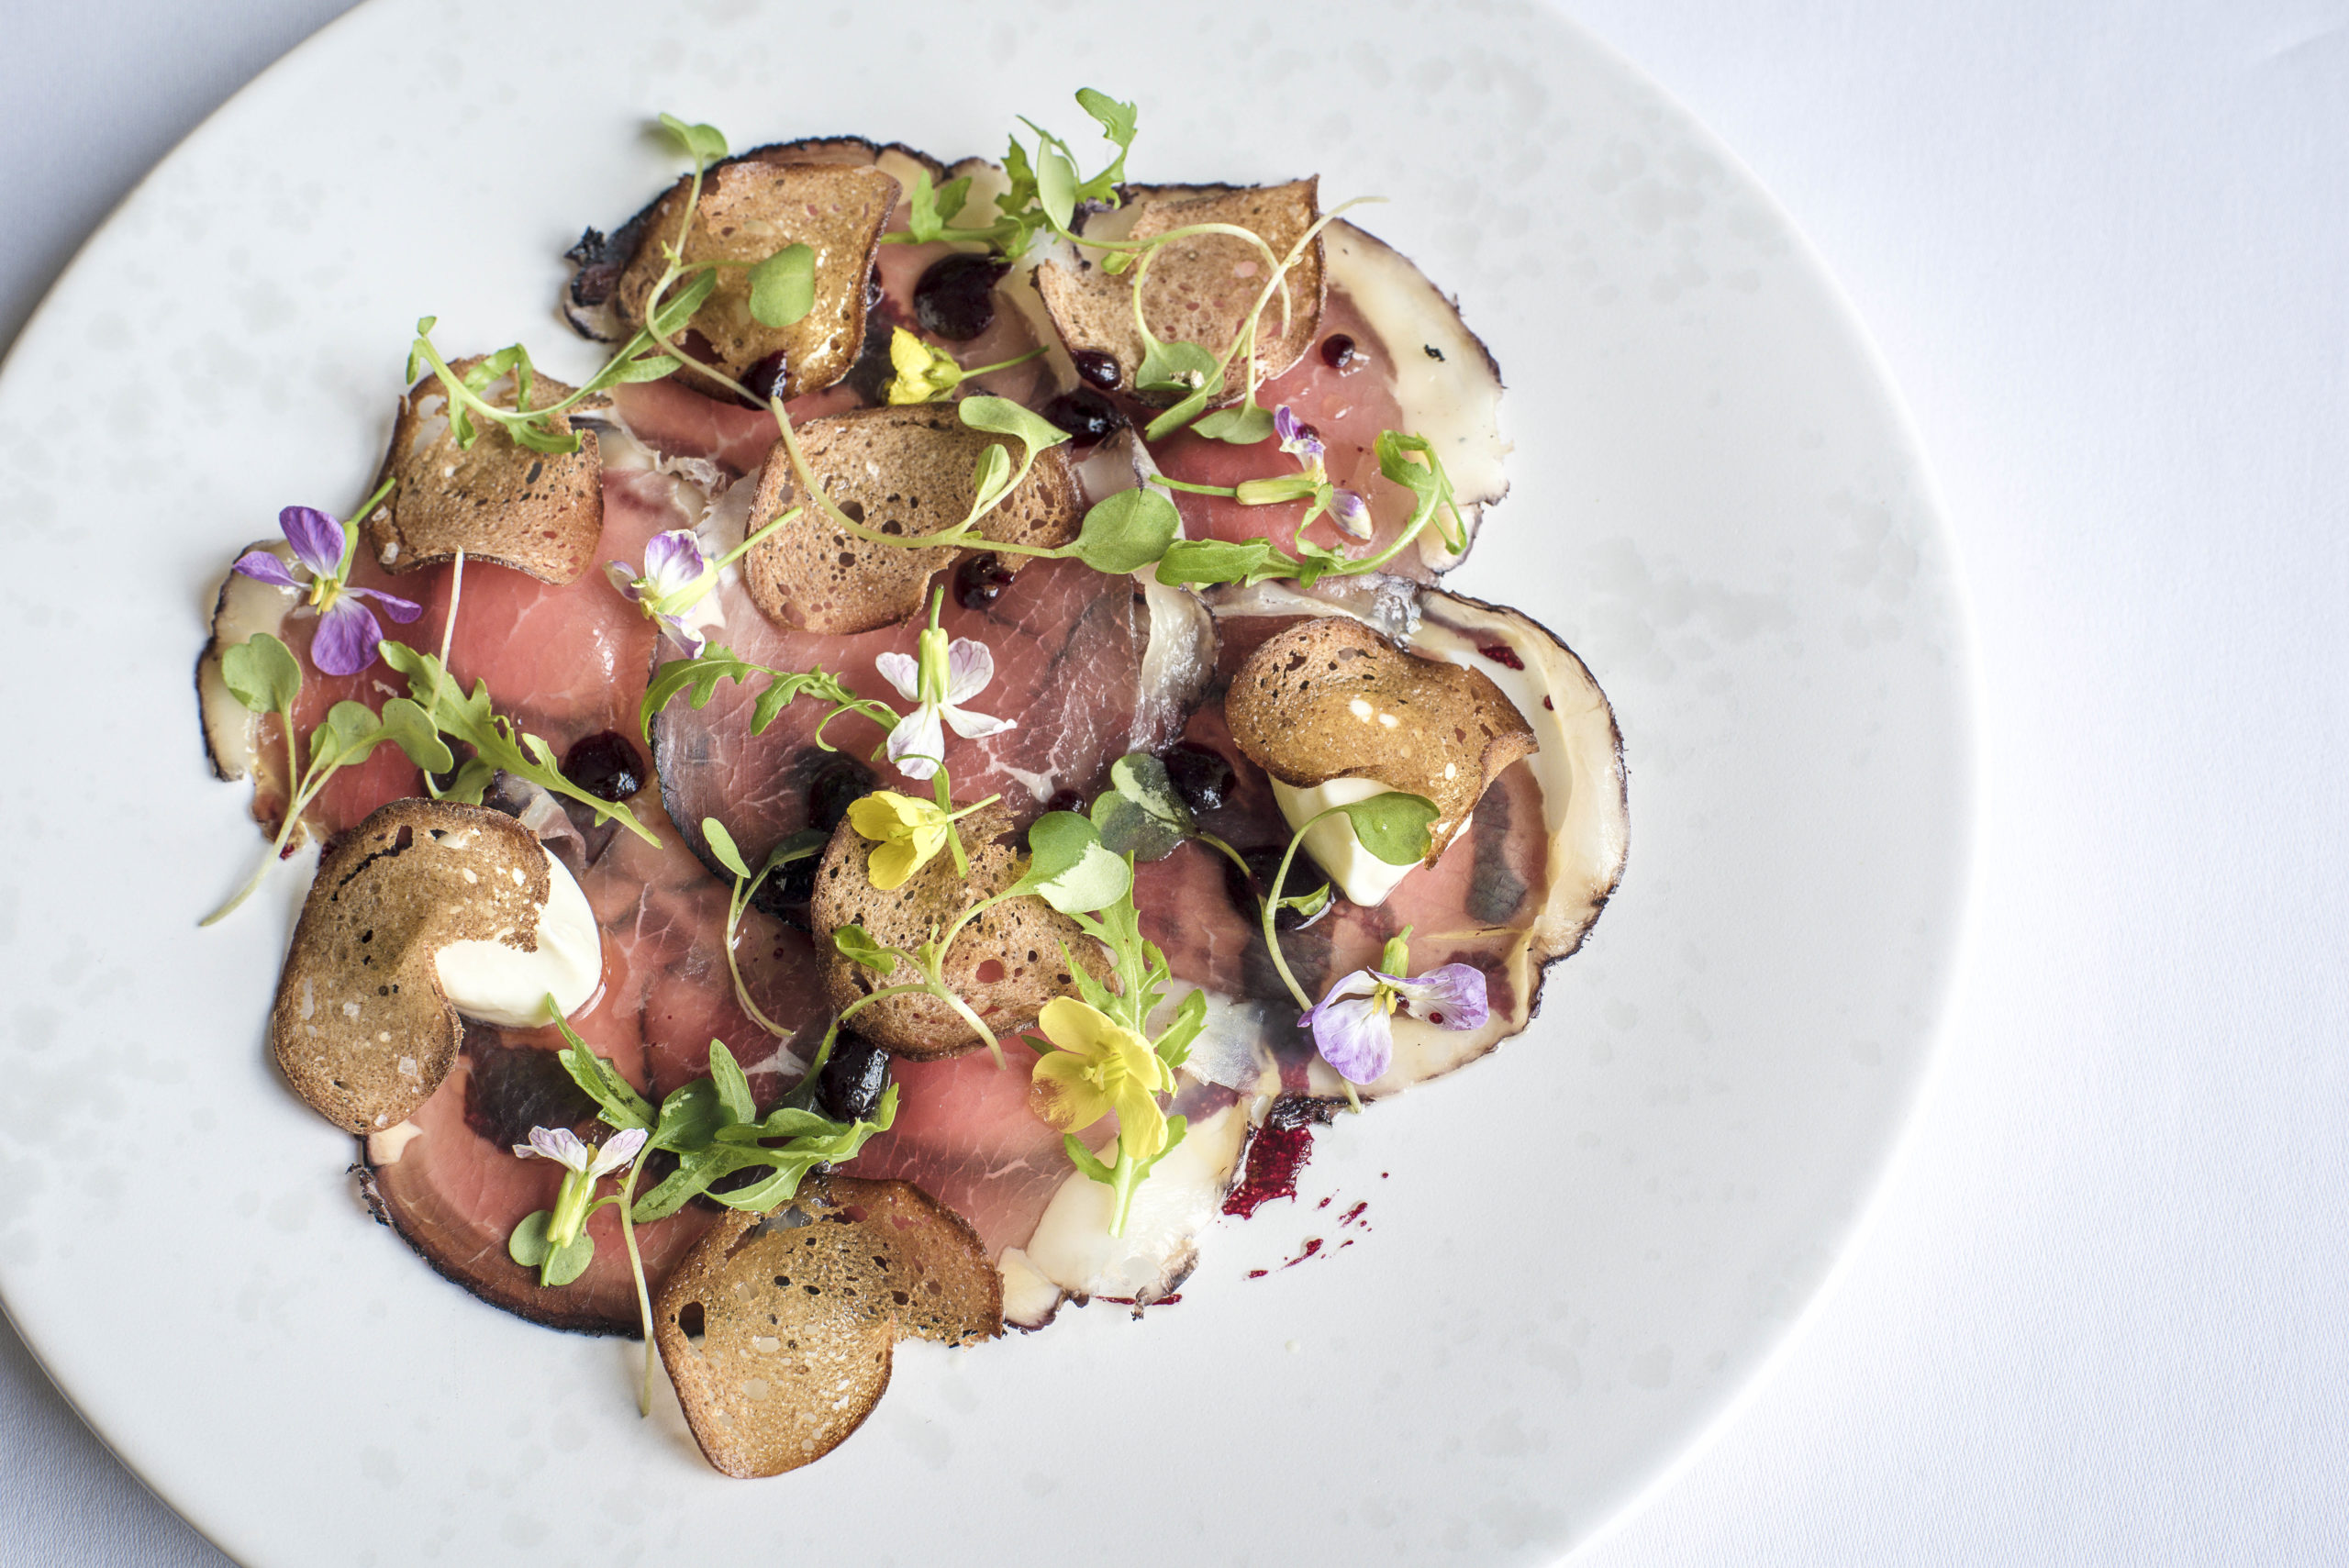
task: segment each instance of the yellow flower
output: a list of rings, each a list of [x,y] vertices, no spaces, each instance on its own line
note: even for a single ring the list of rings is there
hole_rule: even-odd
[[[1038,1117],[1064,1132],[1082,1130],[1113,1109],[1119,1116],[1125,1155],[1134,1159],[1151,1160],[1167,1145],[1167,1120],[1153,1094],[1173,1089],[1172,1073],[1142,1037],[1120,1026],[1096,1008],[1074,998],[1059,997],[1044,1006],[1038,1021],[1043,1033],[1057,1049],[1039,1058],[1031,1078],[1030,1103]]]
[[[914,405],[938,401],[949,395],[963,378],[963,373],[952,356],[929,345],[913,333],[900,328],[893,329],[889,353],[896,374],[884,389],[889,405]]]
[[[884,892],[896,888],[944,847],[952,830],[949,815],[932,803],[889,791],[878,791],[856,800],[849,808],[848,817],[855,832],[879,845],[869,855],[867,873],[873,886]]]

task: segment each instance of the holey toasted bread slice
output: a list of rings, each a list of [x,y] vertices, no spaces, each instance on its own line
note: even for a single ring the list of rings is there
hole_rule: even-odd
[[[1480,671],[1405,651],[1353,617],[1331,616],[1299,622],[1264,641],[1234,675],[1226,697],[1225,716],[1236,745],[1279,784],[1308,791],[1342,780],[1362,780],[1426,797],[1438,807],[1424,863],[1432,864],[1467,824],[1478,799],[1501,772],[1536,749],[1534,730],[1492,680]]]
[[[362,520],[363,547],[385,571],[397,574],[448,562],[461,550],[471,559],[510,567],[553,584],[567,584],[584,573],[602,531],[601,460],[596,432],[583,430],[580,449],[570,453],[541,453],[518,445],[495,422],[476,417],[471,421],[477,436],[470,447],[461,447],[448,416],[446,391],[438,378],[428,374],[402,398],[380,477],[397,481],[392,495]],[[544,407],[567,398],[574,389],[543,375],[532,375],[530,406]],[[491,384],[481,395],[497,407],[518,407],[516,379],[510,374]],[[462,376],[481,362],[471,357],[451,364]],[[573,428],[568,414],[553,417],[555,428],[567,433]],[[597,396],[583,406],[601,407],[608,401]]]
[[[961,524],[974,504],[974,468],[988,444],[1005,447],[1017,471],[1018,443],[963,425],[952,404],[877,407],[810,421],[797,428],[797,439],[816,483],[845,516],[874,531],[900,538],[929,534]],[[828,635],[857,633],[896,623],[922,610],[931,577],[960,553],[952,547],[910,548],[858,539],[812,505],[798,518],[755,547],[742,562],[746,589],[762,613],[775,625]],[[1063,447],[1041,450],[1027,477],[979,523],[978,533],[991,540],[1050,547],[1074,539],[1083,520],[1084,499]],[[748,528],[754,532],[804,500],[784,446],[777,441],[763,469]]]
[[[883,228],[900,197],[899,183],[876,166],[832,162],[774,162],[748,160],[721,164],[707,172],[684,260],[755,263],[792,244],[806,243],[815,253],[815,306],[801,320],[781,327],[767,327],[751,315],[749,266],[722,266],[713,293],[696,313],[690,325],[707,341],[718,369],[739,382],[763,362],[780,354],[784,375],[761,378],[785,399],[822,389],[841,380],[853,365],[864,338],[867,288]],[[618,320],[629,329],[642,325],[647,298],[667,264],[662,246],[676,242],[692,182],[682,178],[643,220],[639,248],[617,281],[610,303]]]
[[[654,1338],[696,1440],[713,1466],[738,1479],[774,1475],[819,1459],[861,1426],[888,1385],[896,1340],[917,1336],[960,1348],[1002,1332],[1002,1282],[969,1223],[909,1183],[835,1176],[810,1179],[794,1200],[768,1215],[730,1211],[693,1247],[662,1287],[654,1305]]]
[[[818,870],[809,914],[821,950],[829,953],[827,981],[831,1006],[842,1010],[875,989],[919,981],[915,966],[903,961],[885,977],[834,950],[831,934],[848,924],[861,925],[881,946],[912,951],[974,903],[1010,886],[1020,873],[1010,817],[999,806],[988,806],[958,823],[969,861],[969,877],[958,876],[951,854],[941,851],[898,887],[885,891],[873,886],[867,867],[873,845],[845,817],[836,829]],[[974,920],[957,938],[945,961],[944,981],[1000,1039],[1032,1024],[1044,1005],[1057,996],[1077,994],[1068,954],[1105,980],[1109,967],[1100,947],[1073,921],[1033,895],[1005,900]],[[858,1032],[896,1054],[919,1060],[956,1055],[982,1048],[972,1028],[944,1003],[927,995],[885,997],[861,1008],[852,1024]]]
[[[1170,240],[1154,253],[1142,278],[1142,316],[1158,340],[1196,342],[1219,356],[1232,343],[1273,272],[1265,250],[1230,234],[1205,233]],[[1204,224],[1230,225],[1256,234],[1275,258],[1285,258],[1319,219],[1318,177],[1273,185],[1248,187],[1124,186],[1122,207],[1087,218],[1084,233],[1089,237],[1141,240]],[[1062,245],[1035,271],[1035,285],[1068,350],[1107,354],[1118,363],[1118,387],[1132,392],[1146,350],[1134,310],[1134,271],[1113,274],[1080,248]],[[1278,290],[1259,313],[1255,353],[1261,380],[1275,377],[1293,366],[1317,338],[1325,292],[1323,246],[1318,236],[1286,273],[1286,306]],[[1238,401],[1245,377],[1243,362],[1233,361],[1219,404]],[[1159,402],[1176,401],[1179,395],[1152,394]]]
[[[551,893],[551,862],[535,837],[514,819],[491,809],[412,798],[386,804],[323,857],[293,937],[270,1020],[273,1053],[288,1082],[318,1114],[354,1133],[370,1133],[405,1119],[445,1078],[462,1045],[463,1020],[442,989],[435,961],[441,947],[459,941],[502,941],[534,951],[538,919]]]

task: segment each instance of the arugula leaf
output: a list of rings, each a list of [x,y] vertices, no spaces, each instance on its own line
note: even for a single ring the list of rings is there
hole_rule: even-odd
[[[1112,195],[1115,188],[1125,177],[1125,160],[1138,129],[1138,109],[1136,104],[1118,101],[1090,87],[1079,89],[1074,97],[1081,107],[1100,124],[1105,137],[1118,147],[1118,154],[1111,163],[1085,184],[1079,194],[1088,199],[1105,199]]]
[[[628,1082],[608,1060],[594,1053],[561,1016],[551,996],[547,998],[549,1015],[568,1043],[557,1055],[559,1061],[573,1082],[597,1105],[599,1117],[617,1129],[652,1129],[656,1123],[653,1108]]]
[[[1189,1057],[1191,1045],[1205,1025],[1208,1009],[1208,997],[1205,989],[1195,988],[1185,995],[1173,1019],[1153,1043],[1153,1048],[1170,1068],[1181,1068]]]
[[[625,805],[606,801],[573,785],[562,773],[553,751],[542,738],[522,730],[493,711],[486,681],[477,681],[472,694],[462,694],[434,657],[387,639],[378,649],[386,664],[406,676],[420,721],[429,704],[439,733],[464,741],[474,749],[476,760],[584,805],[594,812],[596,820],[617,819],[649,843],[659,843],[657,836],[642,826]],[[434,773],[446,772],[454,762],[443,746],[437,764],[415,759]],[[385,704],[387,722],[395,706],[405,698]]]
[[[1102,1184],[1115,1185],[1115,1177],[1112,1170],[1081,1143],[1074,1133],[1064,1135],[1063,1143],[1064,1152],[1074,1167],[1092,1180]]]
[[[705,841],[715,857],[737,878],[748,879],[751,873],[744,860],[729,833],[717,818],[705,817],[700,824]]]
[[[1383,477],[1411,491],[1417,504],[1403,531],[1409,532],[1435,515],[1439,507],[1448,508],[1457,521],[1458,512],[1453,487],[1431,442],[1425,438],[1387,430],[1377,436],[1375,446]],[[1456,550],[1463,547],[1464,540],[1439,522],[1448,544]]]
[[[812,828],[799,830],[778,841],[769,852],[759,873],[762,877],[785,865],[820,854],[829,842],[829,835]]]
[[[1347,817],[1363,846],[1385,863],[1408,866],[1423,860],[1431,843],[1427,826],[1440,814],[1435,803],[1417,795],[1391,791],[1339,807]]]
[[[1072,811],[1047,812],[1030,827],[1028,837],[1031,854],[1030,868],[1008,893],[1035,894],[1063,914],[1090,913],[1122,900],[1131,888],[1131,870],[1123,858],[1105,847],[1092,822]]]
[[[770,328],[788,327],[805,318],[813,308],[815,295],[815,255],[811,247],[803,242],[786,246],[751,268],[749,306],[752,318]]]
[[[662,112],[658,115],[658,122],[696,162],[706,165],[728,156],[728,145],[725,138],[717,128],[707,124],[688,124],[672,114]]]
[[[717,287],[718,274],[714,270],[696,273],[680,291],[664,295],[652,313],[649,326],[650,331],[659,338],[673,338],[685,328]]]
[[[282,640],[269,633],[261,633],[222,651],[220,664],[223,679],[241,705],[255,714],[273,714],[291,707],[303,685],[299,662]]]
[[[856,962],[883,975],[892,973],[900,962],[900,955],[878,943],[861,925],[848,924],[838,928],[833,934],[833,943],[838,951]]]
[[[1144,486],[1113,493],[1087,511],[1078,538],[1066,548],[1066,552],[1102,573],[1129,573],[1161,559],[1180,530],[1180,517],[1173,502],[1163,492]]]
[[[941,186],[934,186],[928,170],[917,171],[914,187],[908,195],[909,217],[906,238],[914,243],[932,243],[947,237],[947,224],[961,212],[966,201],[971,182],[970,176],[961,176]]]

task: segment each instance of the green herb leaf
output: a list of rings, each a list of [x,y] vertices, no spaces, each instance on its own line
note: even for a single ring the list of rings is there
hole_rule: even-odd
[[[1428,827],[1440,813],[1434,802],[1412,794],[1391,791],[1341,806],[1364,847],[1384,862],[1394,865],[1409,865],[1423,860],[1431,843]]]
[[[1092,822],[1074,812],[1054,811],[1039,817],[1028,831],[1031,855],[1030,869],[1011,891],[1036,894],[1064,915],[1097,911],[1123,898],[1131,887],[1131,871],[1123,858],[1106,848]]]
[[[1215,354],[1200,344],[1186,341],[1152,342],[1135,377],[1136,390],[1146,394],[1214,395],[1222,389],[1222,373]]]
[[[1193,989],[1183,997],[1170,1024],[1153,1043],[1153,1048],[1170,1068],[1181,1068],[1188,1059],[1191,1045],[1204,1026],[1208,1011],[1208,997],[1205,989]]]
[[[686,153],[697,162],[706,165],[728,156],[728,145],[725,138],[717,128],[707,124],[688,124],[672,114],[662,112],[658,117],[659,124],[670,133]]]
[[[454,755],[441,740],[438,728],[422,706],[411,698],[400,697],[386,701],[380,716],[382,738],[398,746],[413,763],[429,773],[444,773],[455,766]]]
[[[1087,511],[1079,537],[1068,548],[1068,552],[1097,571],[1113,573],[1129,573],[1161,559],[1180,530],[1180,517],[1173,502],[1158,490],[1143,486],[1113,493]]]
[[[705,817],[700,823],[705,841],[714,856],[737,878],[747,879],[751,874],[746,862],[729,832],[717,818]]]
[[[1119,148],[1119,154],[1109,166],[1086,183],[1086,195],[1094,195],[1097,187],[1104,195],[1124,180],[1124,161],[1138,129],[1138,111],[1136,104],[1118,101],[1090,87],[1078,90],[1075,95],[1078,105],[1101,125],[1104,136]]]
[[[573,1283],[587,1269],[594,1256],[595,1241],[584,1228],[571,1241],[544,1259],[540,1265],[541,1287],[561,1287]]]
[[[749,306],[751,315],[760,324],[772,328],[788,327],[805,318],[813,308],[815,296],[815,252],[804,241],[785,247],[751,268]]]
[[[684,1153],[707,1148],[728,1122],[727,1112],[712,1080],[705,1077],[679,1086],[663,1099],[647,1148]]]
[[[1253,405],[1242,405],[1208,414],[1190,427],[1199,436],[1238,445],[1253,445],[1269,439],[1275,430],[1271,411]]]
[[[1063,1145],[1065,1154],[1074,1167],[1096,1182],[1114,1185],[1116,1180],[1112,1171],[1071,1133],[1064,1135]]]
[[[896,969],[900,961],[900,955],[878,943],[861,925],[850,924],[838,928],[833,934],[833,943],[838,951],[856,962],[885,976]]]
[[[556,1056],[572,1080],[597,1105],[599,1118],[617,1129],[651,1129],[656,1124],[654,1109],[628,1082],[608,1060],[594,1053],[561,1016],[552,997],[547,997],[547,1012],[568,1043]]]
[[[721,1106],[731,1123],[751,1123],[757,1119],[756,1106],[747,1077],[723,1041],[713,1039],[709,1048],[709,1075],[715,1086]]]
[[[1274,549],[1267,539],[1260,538],[1241,541],[1179,540],[1168,548],[1157,569],[1156,579],[1165,584],[1205,584],[1235,582],[1251,584],[1295,574],[1297,562]]]
[[[545,1262],[552,1251],[548,1239],[548,1230],[552,1216],[550,1210],[541,1209],[528,1216],[517,1225],[509,1238],[508,1255],[515,1262],[526,1268],[539,1268]]]
[[[1012,462],[1008,451],[1003,445],[992,442],[985,444],[974,467],[974,508],[981,512],[990,510],[1011,487],[1013,481]]]
[[[1133,753],[1112,765],[1113,790],[1098,797],[1093,805],[1092,818],[1104,846],[1117,855],[1131,854],[1139,861],[1154,862],[1172,854],[1195,828],[1189,810],[1173,787],[1163,763],[1148,753]]]
[[[275,713],[291,706],[303,685],[299,662],[282,640],[267,633],[260,633],[222,651],[220,666],[224,680],[241,706],[257,714]]]
[[[1070,441],[1069,434],[1016,402],[995,395],[975,395],[963,397],[957,405],[958,418],[968,428],[1017,439],[1030,453]]]
[[[946,237],[946,224],[960,213],[966,201],[972,179],[963,175],[935,188],[927,169],[917,171],[914,187],[908,195],[909,213],[907,237],[914,243],[931,243]]]
[[[1077,176],[1071,158],[1055,147],[1047,145],[1040,149],[1037,168],[1040,205],[1056,229],[1066,232],[1073,219],[1077,195]]]
[[[1278,901],[1276,908],[1296,911],[1306,922],[1313,919],[1328,907],[1332,896],[1332,885],[1325,882],[1305,894],[1285,896]]]
[[[717,286],[718,277],[715,271],[697,272],[681,290],[664,295],[652,314],[650,328],[661,338],[673,338],[685,328]]]

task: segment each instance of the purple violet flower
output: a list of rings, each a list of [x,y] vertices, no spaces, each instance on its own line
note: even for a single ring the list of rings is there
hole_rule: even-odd
[[[1393,1050],[1392,1015],[1397,1008],[1450,1030],[1472,1029],[1485,1025],[1489,1016],[1486,978],[1481,969],[1453,962],[1413,978],[1364,969],[1342,976],[1299,1023],[1311,1029],[1318,1051],[1330,1066],[1352,1084],[1368,1084],[1383,1074],[1391,1063]]]
[[[1359,540],[1371,539],[1374,530],[1368,506],[1359,495],[1350,490],[1333,487],[1326,504],[1334,524],[1350,537]]]
[[[680,528],[656,535],[646,545],[642,573],[632,573],[623,562],[608,562],[606,573],[622,595],[639,606],[646,617],[658,621],[688,658],[699,658],[707,642],[702,628],[718,622],[707,613],[697,613],[716,576],[694,530]]]
[[[316,508],[295,506],[282,509],[279,523],[297,563],[310,574],[307,584],[295,577],[277,553],[262,548],[247,551],[231,568],[239,574],[287,590],[308,591],[306,608],[320,618],[311,647],[311,661],[322,673],[336,676],[356,675],[374,662],[384,632],[364,600],[374,599],[395,622],[411,624],[422,615],[421,605],[381,591],[347,585],[351,536],[343,524]]]

